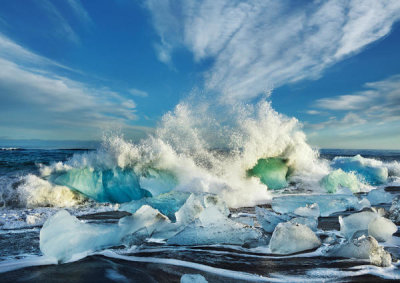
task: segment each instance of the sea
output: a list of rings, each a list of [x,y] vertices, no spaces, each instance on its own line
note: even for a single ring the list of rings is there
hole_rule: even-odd
[[[233,128],[216,124],[208,119],[200,121],[184,104],[165,117],[155,134],[139,142],[133,142],[120,135],[106,135],[100,143],[76,142],[4,141],[0,142],[0,282],[185,282],[184,275],[191,274],[194,282],[373,282],[400,280],[400,234],[397,221],[389,216],[400,192],[400,150],[317,149],[310,147],[296,120],[279,115],[267,104],[261,104],[247,115],[242,113]],[[345,229],[343,219],[361,212],[393,220],[381,229],[390,231],[388,237],[378,245],[390,255],[391,263],[382,267],[372,262],[371,257],[360,256],[356,251],[350,256],[336,251],[360,238],[346,237]],[[302,218],[294,224],[298,232],[279,236],[276,230],[280,222]],[[357,237],[365,237],[372,233],[366,226]],[[285,244],[274,248],[272,242],[279,240]],[[309,234],[317,245],[308,246]],[[275,227],[269,231],[264,222]]]

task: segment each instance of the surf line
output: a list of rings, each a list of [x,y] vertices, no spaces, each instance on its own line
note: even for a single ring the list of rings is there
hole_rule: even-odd
[[[101,255],[111,258],[120,259],[128,261],[136,262],[155,263],[185,267],[194,269],[218,275],[224,277],[235,279],[242,280],[257,282],[287,282],[287,278],[274,278],[242,272],[213,267],[207,265],[174,259],[165,258],[145,257],[127,256],[121,255],[109,250],[106,250],[96,254]],[[304,282],[304,278],[296,280],[295,278],[291,278],[291,282]]]

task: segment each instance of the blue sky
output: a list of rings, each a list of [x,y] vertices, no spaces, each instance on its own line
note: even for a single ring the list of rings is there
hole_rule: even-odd
[[[298,118],[302,123],[312,145],[328,148],[375,148],[400,149],[400,12],[400,1],[230,1],[226,0],[200,1],[135,1],[131,0],[103,1],[66,0],[62,1],[33,0],[0,2],[0,139],[95,140],[100,139],[104,131],[120,129],[128,138],[137,139],[152,131],[161,117],[194,90],[208,94],[216,104],[251,103],[268,94],[274,108],[279,112]]]

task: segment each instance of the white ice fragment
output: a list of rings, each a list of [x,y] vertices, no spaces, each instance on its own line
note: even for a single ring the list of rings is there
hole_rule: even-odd
[[[29,225],[39,225],[43,224],[46,218],[46,215],[42,215],[39,213],[33,213],[35,214],[30,214],[26,216],[26,223]]]
[[[304,217],[319,217],[320,215],[320,211],[319,207],[317,203],[314,203],[310,205],[306,205],[305,207],[300,207],[294,210],[294,214]]]
[[[331,256],[335,256],[349,258],[365,259],[369,259],[371,264],[384,267],[390,266],[392,260],[390,254],[383,249],[378,243],[375,238],[370,236],[366,237],[362,236],[358,238],[354,238],[350,240],[344,244],[338,247],[331,252]]]
[[[373,190],[372,190],[368,193],[367,198],[370,201],[371,205],[376,205],[384,203],[391,203],[393,198],[391,194],[387,192],[383,189],[375,189]]]
[[[347,239],[351,238],[356,231],[363,230],[368,230],[368,226],[370,222],[374,219],[379,216],[378,214],[372,211],[363,211],[363,212],[352,214],[346,217],[339,216],[340,230],[341,234],[345,236]]]
[[[180,283],[208,283],[208,282],[202,275],[198,274],[184,274],[181,278]]]
[[[386,218],[380,216],[374,219],[369,223],[368,228],[368,232],[370,236],[374,237],[377,241],[382,242],[387,241],[391,239],[393,234],[397,232],[397,227],[393,222]]]
[[[289,216],[285,215],[280,215],[274,212],[260,207],[255,207],[256,215],[258,221],[264,230],[269,233],[272,233],[277,225],[282,222],[287,222],[290,218]]]
[[[118,244],[121,238],[117,225],[107,225],[87,224],[80,221],[75,217],[70,215],[67,211],[61,210],[46,221],[40,232],[40,248],[44,255],[54,257],[61,262],[66,262],[83,257],[92,252],[98,250]]]
[[[365,208],[367,208],[371,207],[371,205],[370,201],[366,198],[362,198],[359,202],[358,205],[358,209],[361,210]]]
[[[281,254],[290,254],[316,248],[321,245],[321,241],[310,228],[304,225],[300,224],[295,224],[288,222],[284,223],[279,223],[275,229],[272,235],[269,246],[272,253]]]
[[[168,240],[167,243],[173,245],[199,245],[222,244],[242,245],[246,244],[250,245],[266,239],[259,230],[247,226],[233,221],[231,220],[221,213],[221,211],[214,206],[210,206],[202,211],[196,220],[187,226],[180,232]]]
[[[372,211],[365,211],[344,217],[339,216],[340,230],[341,234],[345,236],[348,240],[353,237],[357,231],[362,231],[367,230],[369,235],[375,237],[379,241],[385,241],[389,240],[393,233],[397,232],[397,227],[390,220],[383,217],[378,213],[374,210]]]
[[[190,223],[199,216],[203,210],[209,207],[216,207],[223,215],[228,216],[230,212],[225,202],[216,195],[208,194],[191,194],[188,198],[184,204],[175,214],[176,220],[181,225],[186,225]]]

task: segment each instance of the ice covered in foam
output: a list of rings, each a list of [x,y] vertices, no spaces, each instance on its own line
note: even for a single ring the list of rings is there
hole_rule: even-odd
[[[259,159],[256,165],[251,169],[247,171],[248,176],[253,176],[259,178],[261,182],[267,185],[269,189],[280,189],[288,186],[288,181],[287,183],[286,177],[288,173],[288,167],[285,161],[279,158],[270,158],[266,159]]]
[[[352,172],[347,173],[340,169],[338,169],[331,172],[327,175],[321,179],[320,183],[323,188],[329,193],[335,193],[343,187],[350,189],[353,192],[358,192],[360,188],[361,184],[354,173]]]
[[[285,223],[279,223],[275,229],[272,235],[269,245],[270,249],[272,253],[281,254],[290,254],[316,248],[321,245],[321,241],[310,228],[305,225],[287,222]]]
[[[337,194],[333,195],[291,195],[276,197],[274,197],[271,203],[273,210],[279,213],[284,214],[293,213],[296,209],[310,205],[314,204],[314,203],[318,204],[321,216],[328,216],[333,213],[338,212],[354,209],[357,210],[360,208],[360,204],[358,198],[353,195]]]
[[[160,125],[153,135],[136,144],[128,142],[119,136],[106,137],[98,150],[77,154],[67,161],[52,164],[41,168],[42,175],[55,183],[65,185],[98,201],[124,202],[148,196],[145,191],[154,196],[174,190],[217,194],[225,200],[230,207],[252,206],[271,200],[266,186],[275,187],[272,183],[265,185],[257,178],[248,178],[246,171],[255,167],[260,160],[280,160],[273,171],[267,170],[279,186],[286,186],[286,182],[294,180],[313,187],[323,175],[328,173],[328,165],[325,161],[318,159],[318,152],[313,150],[306,142],[305,135],[300,129],[298,121],[279,114],[273,110],[268,102],[263,101],[255,105],[246,105],[240,104],[218,111],[212,111],[213,106],[208,104],[195,104],[184,102],[177,105],[175,109],[164,116]],[[233,118],[223,123],[219,116],[228,114]],[[288,167],[290,170],[290,180],[286,180]],[[223,151],[214,150],[221,147]]]
[[[370,263],[378,266],[387,267],[391,265],[392,260],[390,254],[383,249],[373,237],[364,235],[357,238],[353,238],[341,245],[336,247],[330,253],[330,255],[335,256],[349,258],[365,259],[369,259]]]
[[[375,211],[364,211],[357,213],[344,217],[339,216],[340,229],[340,233],[349,239],[353,237],[357,232],[362,231],[366,231],[368,235],[373,236],[376,240],[381,241],[388,241],[397,230],[397,226],[392,222],[388,219],[383,217]]]
[[[377,160],[363,157],[359,155],[352,157],[335,157],[332,162],[331,166],[334,168],[341,169],[346,172],[354,172],[364,179],[368,183],[372,185],[378,185],[382,184],[386,182],[388,177],[388,169],[382,161]]]

